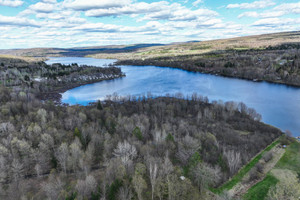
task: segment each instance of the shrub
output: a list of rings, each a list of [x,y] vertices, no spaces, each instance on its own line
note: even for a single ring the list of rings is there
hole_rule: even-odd
[[[174,137],[173,138],[172,134],[169,133],[166,138],[165,140],[168,142],[175,142]]]
[[[235,64],[230,62],[226,62],[228,63],[225,63],[224,67],[227,68],[231,68],[235,67]]]
[[[110,200],[116,200],[117,198],[116,199],[119,190],[122,186],[123,185],[122,181],[121,181],[117,179],[118,180],[116,180],[112,183],[108,189],[107,195],[107,199]]]
[[[269,162],[273,157],[273,153],[270,151],[266,153],[263,155],[263,158],[265,162]]]
[[[100,100],[99,100],[97,104],[97,108],[98,110],[102,110],[103,108],[103,107]]]
[[[261,177],[261,173],[263,173],[264,166],[263,168],[263,166],[259,161],[251,170],[249,173],[249,182],[252,181],[259,179]]]
[[[250,182],[256,180],[260,177],[260,175],[256,168],[252,168],[249,173],[249,177],[248,181]]]
[[[133,135],[139,140],[143,140],[143,136],[141,131],[139,127],[136,127],[133,131]]]
[[[264,167],[262,164],[262,162],[261,164],[260,162],[255,165],[255,166],[258,172],[263,173]]]

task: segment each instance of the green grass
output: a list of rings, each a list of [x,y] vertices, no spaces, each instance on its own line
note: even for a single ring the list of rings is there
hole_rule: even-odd
[[[241,181],[244,176],[255,166],[262,157],[264,153],[268,152],[269,151],[280,142],[277,140],[276,140],[255,157],[246,165],[235,175],[227,182],[218,188],[211,188],[211,191],[217,194],[219,194],[223,192],[225,190],[229,190],[233,188],[237,183]]]
[[[263,200],[267,196],[268,192],[271,187],[276,185],[278,181],[278,179],[270,174],[267,174],[267,175],[263,180],[259,182],[249,189],[247,193],[244,195],[243,199],[246,200]]]
[[[189,49],[192,50],[204,50],[209,49],[213,46],[209,45],[205,45],[201,46],[193,46]]]
[[[285,169],[293,170],[299,174],[300,172],[300,143],[298,142],[293,142],[292,144],[288,146],[284,154],[280,160],[277,163],[274,168]],[[276,185],[279,180],[277,179],[269,173],[263,180],[255,185],[249,189],[247,193],[244,195],[243,199],[248,200],[262,200],[266,197],[268,192],[271,187]]]
[[[283,156],[278,162],[275,167],[277,168],[293,170],[299,174],[300,172],[300,143],[298,142],[294,142],[288,146]]]

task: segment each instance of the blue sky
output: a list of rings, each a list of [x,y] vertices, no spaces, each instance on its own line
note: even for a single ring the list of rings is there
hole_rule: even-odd
[[[143,43],[165,43],[195,40],[207,40],[268,33],[300,30],[300,0],[250,0],[246,1],[234,0],[119,0],[0,0],[0,49],[17,48],[48,47],[69,47],[90,46]]]

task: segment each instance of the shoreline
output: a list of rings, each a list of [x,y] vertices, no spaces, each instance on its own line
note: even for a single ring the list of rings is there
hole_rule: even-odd
[[[207,71],[199,69],[200,70],[186,69],[174,66],[169,66],[155,65],[155,63],[147,64],[145,64],[135,63],[135,60],[118,60],[115,64],[115,66],[119,66],[123,65],[130,66],[130,65],[135,66],[149,66],[162,67],[173,68],[182,70],[190,72],[206,74],[228,78],[232,78],[250,81],[253,82],[265,82],[273,84],[284,85],[289,87],[300,88],[300,84],[298,85],[296,84],[286,83],[280,80],[276,81],[267,80],[259,78],[246,78],[246,77],[230,75],[219,72],[219,70]]]
[[[73,83],[59,87],[51,91],[47,92],[40,92],[37,96],[37,98],[43,101],[52,101],[56,104],[64,105],[65,104],[61,102],[62,94],[63,93],[69,90],[82,86],[96,83],[108,80],[118,79],[119,78],[126,77],[126,75],[124,74],[118,77],[106,79],[98,80],[94,80],[85,82],[77,83]]]
[[[257,77],[253,78],[246,78],[248,77],[230,75],[223,73],[218,70],[209,71],[203,70],[200,68],[196,68],[199,70],[187,69],[175,66],[170,66],[156,65],[155,62],[148,64],[139,63],[140,61],[144,62],[141,60],[122,60],[124,59],[119,60],[118,58],[112,58],[118,60],[112,65],[115,66],[119,66],[123,65],[130,66],[148,66],[163,67],[174,68],[190,72],[191,72],[214,75],[215,76],[219,76],[228,78],[232,78],[250,81],[253,82],[265,82],[273,84],[284,85],[289,87],[300,88],[300,84],[285,83],[282,79],[276,81],[275,79],[274,81],[270,80],[262,79]],[[90,58],[99,59],[103,59],[94,57],[91,55],[88,56],[76,56],[74,57]],[[65,56],[53,56],[56,57],[67,57]],[[111,58],[102,58],[105,59],[113,59]],[[92,83],[88,83],[86,84],[90,84]],[[48,58],[45,59],[48,60]],[[82,85],[77,86],[78,87]],[[182,65],[184,64],[183,62]]]

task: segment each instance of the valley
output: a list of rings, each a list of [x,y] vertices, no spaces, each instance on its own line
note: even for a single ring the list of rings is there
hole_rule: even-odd
[[[293,192],[289,197],[295,197],[299,188],[297,181],[299,144],[285,128],[297,134],[297,109],[299,49],[296,43],[283,44],[278,38],[289,36],[289,43],[298,37],[297,33],[273,34],[273,47],[257,47],[255,43],[246,48],[235,47],[234,49],[212,46],[208,46],[207,42],[165,45],[137,45],[131,48],[125,46],[89,49],[75,50],[64,50],[64,56],[89,56],[87,57],[49,57],[62,55],[61,49],[8,50],[3,53],[14,54],[0,56],[0,134],[0,182],[1,186],[0,197],[4,199],[77,199],[153,199],[242,199],[283,198],[287,188],[292,187]],[[252,40],[267,36],[236,39],[249,45]],[[183,48],[174,56],[163,48]],[[222,76],[246,79],[251,81],[222,77]],[[114,60],[96,59],[90,57],[103,58],[109,58]],[[154,52],[142,54],[150,49]],[[231,44],[233,40],[225,40]]]

